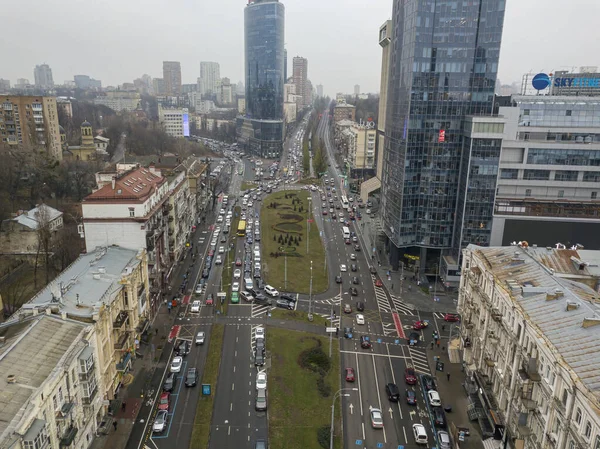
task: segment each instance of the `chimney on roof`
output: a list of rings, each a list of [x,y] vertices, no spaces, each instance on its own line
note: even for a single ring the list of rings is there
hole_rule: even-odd
[[[112,177],[112,189],[115,190],[116,184],[116,178],[114,177]]]

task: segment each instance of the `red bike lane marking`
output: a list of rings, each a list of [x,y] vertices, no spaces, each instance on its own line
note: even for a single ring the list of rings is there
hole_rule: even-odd
[[[394,312],[393,311],[392,315],[397,332],[400,338],[405,339],[407,339],[406,338],[398,313]]]
[[[191,295],[187,295],[183,297],[182,304],[185,305],[186,305],[190,303]]]
[[[169,334],[168,341],[171,342],[175,339],[176,339],[180,331],[181,326],[177,325],[174,325],[171,329],[171,330]]]

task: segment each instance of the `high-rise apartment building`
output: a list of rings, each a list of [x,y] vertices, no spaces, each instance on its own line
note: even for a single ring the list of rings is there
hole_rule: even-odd
[[[35,86],[39,88],[45,89],[49,89],[54,87],[54,83],[51,68],[46,63],[41,65],[36,65],[34,70],[34,74]]]
[[[504,0],[487,0],[465,3],[458,10],[452,1],[395,0],[393,10],[393,31],[391,43],[382,187],[382,228],[389,241],[389,260],[394,268],[399,267],[405,256],[418,259],[421,272],[436,273],[436,264],[441,251],[459,252],[459,234],[455,232],[458,211],[478,217],[492,217],[491,204],[478,203],[479,210],[465,209],[464,205],[471,202],[465,197],[477,193],[468,177],[471,170],[492,171],[497,168],[500,146],[493,136],[472,138],[463,126],[467,116],[488,116],[492,114],[504,15]],[[461,188],[463,196],[459,198]]]
[[[90,89],[101,89],[101,80],[96,80],[87,75],[74,75],[74,81],[77,88],[85,90]]]
[[[308,59],[298,56],[293,58],[293,82],[297,87],[296,92],[299,96],[298,108],[299,110],[311,104],[311,93],[308,88],[308,78],[307,74],[308,70]]]
[[[284,83],[287,83],[287,72],[288,58],[287,49],[284,49]]]
[[[202,61],[200,63],[200,76],[198,79],[199,84],[198,89],[201,95],[219,95],[220,91],[219,90],[221,80],[220,73],[220,66],[218,62]]]
[[[180,62],[174,61],[163,61],[163,76],[165,87],[165,94],[171,96],[177,96],[182,94],[182,90],[181,66]]]
[[[284,99],[284,46],[285,6],[277,0],[256,0],[249,2],[245,8],[245,59],[246,115],[237,119],[238,143],[249,152],[264,157],[278,157],[281,153],[285,128],[283,107]]]
[[[11,89],[10,80],[0,79],[0,92],[7,92]]]
[[[323,86],[324,85],[320,84],[316,86],[317,94],[318,97],[323,97]]]
[[[356,96],[360,95],[360,85],[356,84],[355,86],[354,84],[354,95]]]
[[[221,80],[220,91],[220,96],[219,100],[221,104],[225,105],[229,105],[233,104],[234,96],[234,86],[232,86],[229,78],[226,77]]]
[[[164,95],[165,91],[165,85],[164,78],[154,78],[152,80],[154,95],[158,96],[159,95]]]
[[[27,150],[36,150],[43,149],[47,151],[48,155],[56,160],[62,160],[62,151],[60,137],[60,128],[58,120],[57,102],[55,97],[35,96],[9,96],[0,98],[0,146],[12,148],[21,148]]]

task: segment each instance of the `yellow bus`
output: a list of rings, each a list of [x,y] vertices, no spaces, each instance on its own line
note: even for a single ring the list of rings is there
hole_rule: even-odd
[[[242,237],[246,235],[246,221],[244,220],[240,220],[238,225],[237,234],[238,236]]]

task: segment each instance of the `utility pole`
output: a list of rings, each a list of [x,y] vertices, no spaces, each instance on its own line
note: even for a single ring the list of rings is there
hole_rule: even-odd
[[[311,265],[310,270],[311,274],[310,278],[309,295],[309,309],[308,316],[310,321],[312,321],[312,282],[313,266],[313,262],[311,259]]]

